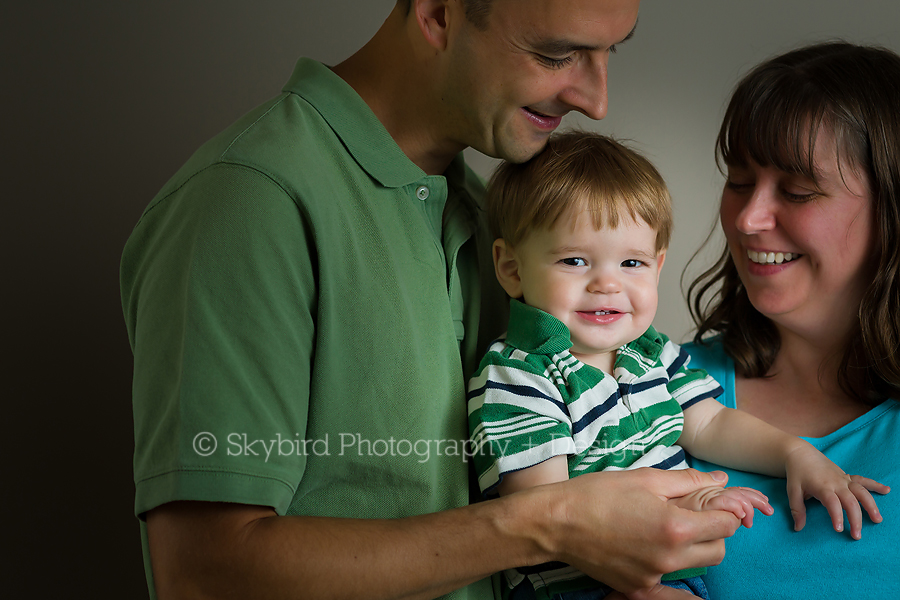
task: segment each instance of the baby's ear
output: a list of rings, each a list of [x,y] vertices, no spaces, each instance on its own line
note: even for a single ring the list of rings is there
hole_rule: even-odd
[[[520,298],[522,295],[522,287],[519,272],[519,263],[513,248],[504,241],[501,237],[494,241],[492,252],[496,276],[500,284],[506,292],[512,298]]]
[[[657,258],[657,281],[658,283],[660,273],[666,258],[666,250],[664,249],[658,253]]]

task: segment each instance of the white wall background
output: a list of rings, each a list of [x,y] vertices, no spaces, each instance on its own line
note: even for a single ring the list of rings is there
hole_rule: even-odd
[[[89,590],[98,597],[146,597],[136,523],[132,513],[131,360],[118,295],[118,261],[124,241],[151,197],[198,146],[250,108],[278,93],[300,54],[333,64],[348,56],[378,28],[393,6],[393,0],[82,0],[33,0],[5,5],[0,25],[0,109],[4,122],[0,183],[0,255],[2,274],[4,435],[0,436],[6,486],[0,502],[5,513],[4,542],[16,551],[4,560],[4,590],[9,597],[68,597],[73,589]],[[600,123],[575,122],[630,140],[656,162],[674,192],[677,229],[664,272],[658,326],[677,339],[690,329],[678,280],[685,262],[713,224],[721,179],[714,165],[713,142],[725,100],[740,75],[762,59],[799,44],[834,37],[886,45],[900,52],[900,2],[893,0],[644,0],[637,33],[611,61],[610,116]],[[493,162],[471,155],[476,168],[487,175]]]

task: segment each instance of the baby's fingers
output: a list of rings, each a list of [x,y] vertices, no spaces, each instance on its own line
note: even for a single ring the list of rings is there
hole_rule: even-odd
[[[864,485],[857,480],[856,476],[851,476],[852,481],[849,488],[859,503],[869,516],[870,520],[875,523],[879,523],[883,520],[874,498],[870,492],[871,488]],[[876,484],[878,486],[890,489],[880,484]],[[878,483],[871,480],[865,480],[872,483]]]
[[[849,488],[836,492],[844,512],[846,512],[848,524],[849,524],[851,537],[856,540],[861,539],[862,519],[862,513],[859,502],[856,495]],[[831,506],[827,506],[832,518],[833,523],[836,523],[836,518],[842,520],[841,507],[837,507],[837,517],[832,510]],[[841,531],[841,528],[835,525],[835,531]]]
[[[890,487],[868,478],[857,475],[851,475],[850,477],[852,482],[860,485],[867,490],[881,494],[886,494],[890,492]]]
[[[805,500],[803,491],[801,487],[797,485],[789,485],[787,491],[789,505],[794,522],[794,530],[799,531],[803,529],[805,525],[806,519]]]
[[[757,490],[750,488],[745,488],[739,488],[748,499],[752,507],[757,509],[764,514],[769,515],[774,514],[774,508],[770,505],[768,497]]]

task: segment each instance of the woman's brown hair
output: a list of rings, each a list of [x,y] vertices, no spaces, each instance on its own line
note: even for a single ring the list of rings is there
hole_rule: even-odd
[[[748,161],[816,179],[813,150],[818,133],[823,130],[834,134],[838,163],[867,176],[875,221],[872,263],[875,274],[858,308],[859,324],[845,348],[838,371],[838,380],[844,392],[870,404],[900,393],[900,206],[900,56],[887,49],[839,42],[829,42],[800,48],[762,63],[745,76],[734,91],[717,138],[717,157],[720,167],[747,165]],[[766,377],[779,351],[780,339],[775,326],[752,306],[726,246],[717,263],[701,275],[688,288],[689,305],[698,329],[694,339],[699,343],[709,334],[721,334],[724,350],[734,360],[737,373],[746,377]]]

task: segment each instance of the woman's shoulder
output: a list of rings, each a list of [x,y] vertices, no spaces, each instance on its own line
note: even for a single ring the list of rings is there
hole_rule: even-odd
[[[691,369],[703,369],[722,386],[724,393],[717,400],[729,407],[735,407],[734,386],[735,378],[733,361],[725,352],[719,336],[706,338],[699,343],[691,342],[683,344],[682,348],[690,355],[690,359],[686,366]]]
[[[706,338],[699,343],[693,342],[682,344],[682,348],[687,351],[691,358],[689,365],[692,368],[703,368],[712,374],[712,371],[733,371],[733,363],[724,350],[720,336]]]

